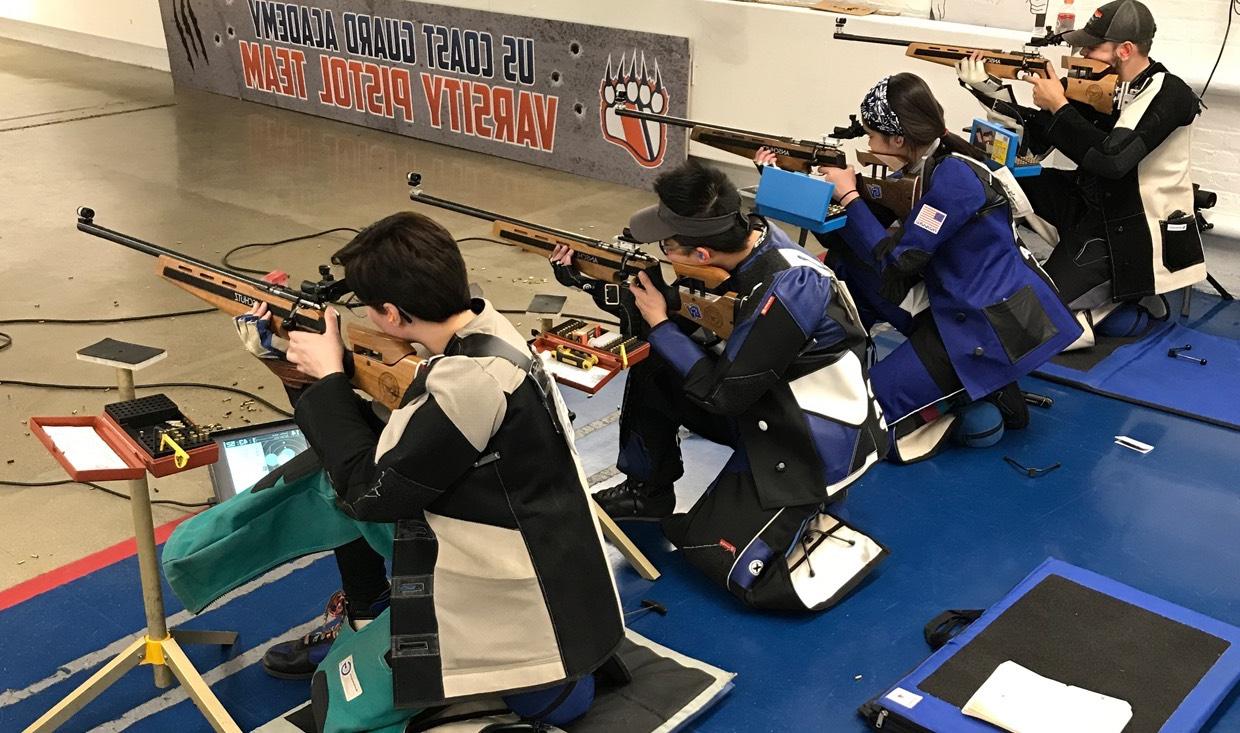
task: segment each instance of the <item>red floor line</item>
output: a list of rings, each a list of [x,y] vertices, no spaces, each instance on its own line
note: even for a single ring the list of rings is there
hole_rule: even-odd
[[[50,590],[73,581],[107,566],[123,560],[136,554],[136,540],[130,538],[18,584],[0,592],[0,611],[9,608]],[[157,544],[163,543],[178,524],[194,515],[188,514],[155,528],[155,538]]]

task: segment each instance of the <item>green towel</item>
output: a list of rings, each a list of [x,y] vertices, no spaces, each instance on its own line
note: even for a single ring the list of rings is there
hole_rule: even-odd
[[[274,484],[240,494],[180,524],[166,542],[162,556],[164,574],[173,591],[188,610],[197,613],[229,591],[297,557],[335,548],[362,537],[381,555],[391,558],[395,524],[355,521],[340,510],[326,472],[315,467],[312,454],[303,454],[276,471],[279,475]]]
[[[376,733],[400,733],[405,729],[406,721],[419,711],[394,708],[392,671],[385,658],[390,646],[389,608],[361,630],[355,632],[348,623],[344,624],[328,655],[316,670],[316,679],[321,673],[327,686],[327,709],[323,733],[349,733],[357,731]]]

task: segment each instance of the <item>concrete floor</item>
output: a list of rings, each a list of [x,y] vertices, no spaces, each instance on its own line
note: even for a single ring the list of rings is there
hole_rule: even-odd
[[[404,176],[410,170],[423,172],[427,192],[601,238],[611,238],[633,210],[653,200],[646,192],[213,95],[175,89],[165,73],[0,39],[0,95],[7,103],[0,125],[0,170],[6,179],[0,216],[4,263],[0,273],[0,318],[104,318],[194,309],[204,304],[155,276],[153,259],[76,231],[74,210],[82,204],[95,208],[99,224],[215,262],[236,243],[274,240],[340,226],[359,227],[409,206]],[[284,403],[277,379],[240,349],[228,318],[219,313],[166,320],[110,325],[5,325],[15,344],[0,355],[0,380],[113,384],[113,371],[76,360],[73,352],[106,336],[166,348],[168,358],[139,374],[138,382],[193,381],[236,386]],[[0,487],[0,588],[5,588],[132,536],[127,502],[78,485],[33,488]],[[63,479],[64,473],[23,424],[30,415],[97,414],[116,394],[0,386],[0,480],[33,482]],[[499,308],[522,309],[537,291],[569,295],[568,312],[595,312],[588,297],[542,281],[551,271],[537,256],[483,241],[462,244],[474,280]],[[248,251],[239,264],[284,269],[296,280],[311,276],[348,237],[336,235],[268,250]],[[241,412],[239,397],[207,390],[173,389],[167,393],[196,421],[231,427],[278,418],[271,411]],[[152,481],[158,498],[198,503],[211,494],[206,470]],[[420,206],[461,238],[489,234],[486,222]],[[158,505],[156,525],[177,518],[184,510]],[[524,331],[535,324],[532,318],[513,317]]]

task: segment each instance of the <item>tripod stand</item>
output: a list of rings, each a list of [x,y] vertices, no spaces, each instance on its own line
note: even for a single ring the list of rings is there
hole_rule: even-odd
[[[26,729],[24,733],[41,733],[54,730],[136,666],[147,664],[152,666],[156,687],[169,688],[175,680],[185,687],[188,694],[216,733],[240,733],[241,729],[234,722],[180,647],[182,643],[231,646],[237,638],[236,632],[185,630],[168,630],[163,601],[147,475],[144,468],[140,476],[129,480],[130,500],[147,627],[146,633],[134,639],[130,645]],[[163,359],[167,355],[164,351],[116,341],[107,340],[78,352],[79,360],[115,367],[121,401],[134,400],[134,372]]]

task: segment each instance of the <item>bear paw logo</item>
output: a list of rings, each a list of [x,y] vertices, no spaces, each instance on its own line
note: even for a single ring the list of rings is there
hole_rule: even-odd
[[[615,111],[623,109],[664,115],[669,106],[669,94],[662,84],[657,60],[654,64],[653,72],[649,72],[643,52],[640,63],[635,49],[630,59],[623,55],[618,67],[613,70],[612,59],[608,56],[607,69],[600,85],[600,119],[603,136],[607,141],[625,148],[639,165],[649,168],[658,167],[663,161],[666,145],[666,125],[657,122],[619,116]]]

